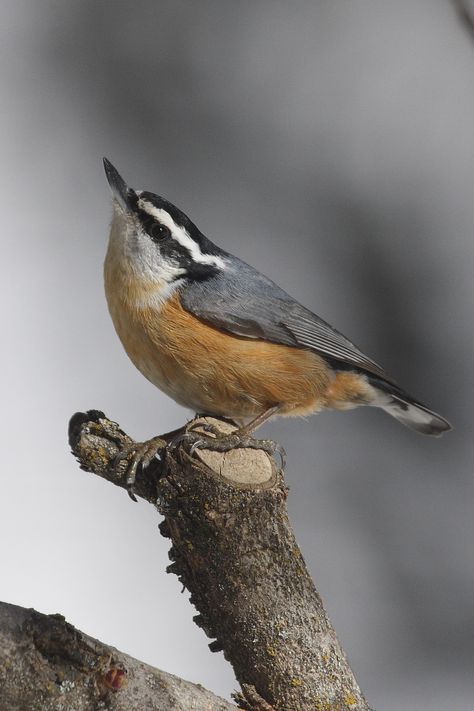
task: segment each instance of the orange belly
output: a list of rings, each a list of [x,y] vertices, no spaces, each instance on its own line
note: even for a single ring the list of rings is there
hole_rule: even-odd
[[[344,408],[361,403],[368,385],[358,375],[347,373],[336,374],[320,356],[311,351],[233,335],[219,330],[201,321],[183,309],[176,291],[161,307],[146,305],[146,294],[158,288],[156,284],[146,288],[133,286],[133,290],[122,283],[119,288],[116,278],[106,277],[106,291],[109,308],[116,330],[129,357],[145,377],[179,403],[196,411],[239,419],[255,416],[276,405],[281,407],[279,415],[306,415],[326,407]]]

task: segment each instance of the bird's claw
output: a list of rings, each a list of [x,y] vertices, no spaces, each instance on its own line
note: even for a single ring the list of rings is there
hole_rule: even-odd
[[[284,448],[278,443],[271,440],[259,440],[252,437],[244,432],[237,430],[228,434],[223,434],[218,428],[211,425],[198,423],[198,427],[205,430],[214,436],[208,436],[199,431],[194,431],[191,429],[181,433],[171,441],[170,447],[174,448],[183,441],[190,446],[189,453],[191,456],[199,449],[204,449],[223,453],[228,452],[234,449],[245,448],[261,450],[274,457],[278,455],[280,459],[280,469],[284,471],[286,463],[286,454]]]
[[[245,448],[261,450],[274,457],[278,455],[280,459],[280,469],[284,472],[286,461],[286,454],[283,447],[272,440],[262,440],[254,439],[244,428],[225,434],[216,426],[210,423],[195,422],[187,430],[179,432],[171,439],[165,435],[160,437],[155,437],[144,442],[132,442],[124,447],[115,458],[115,470],[120,476],[125,478],[125,487],[131,499],[137,501],[134,490],[137,472],[140,464],[144,470],[148,467],[159,452],[168,448],[173,449],[183,442],[189,445],[189,453],[192,457],[199,448],[224,453],[234,449]],[[122,466],[122,462],[126,462],[126,466]]]
[[[180,444],[187,441],[192,443],[190,451],[191,455],[197,448],[200,441],[204,443],[209,439],[204,433],[214,434],[216,438],[222,433],[213,424],[198,422],[196,423],[191,423],[188,429],[179,432],[172,438],[168,444],[169,449],[175,449]],[[193,429],[198,428],[204,432],[198,432]]]
[[[137,501],[134,491],[134,489],[138,467],[141,463],[142,468],[147,468],[160,450],[164,449],[167,445],[166,441],[159,437],[155,437],[144,442],[133,442],[122,449],[117,456],[115,460],[115,468],[116,472],[125,475],[125,483],[128,494],[133,501]],[[125,460],[127,463],[124,473],[121,464]]]

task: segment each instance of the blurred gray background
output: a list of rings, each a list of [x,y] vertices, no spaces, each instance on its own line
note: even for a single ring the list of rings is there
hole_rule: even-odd
[[[192,622],[193,610],[176,577],[165,575],[168,543],[158,535],[156,512],[144,503],[132,504],[124,492],[78,470],[66,443],[67,421],[74,411],[99,407],[139,439],[181,426],[190,415],[149,384],[130,364],[113,330],[103,295],[102,270],[111,205],[100,157],[109,156],[132,186],[163,194],[184,209],[210,238],[278,281],[289,292],[348,335],[412,393],[453,421],[455,430],[439,441],[418,436],[379,412],[365,410],[271,423],[263,432],[281,441],[288,451],[289,508],[302,549],[362,687],[377,711],[456,710],[472,709],[473,593],[473,481],[472,470],[474,45],[447,0],[285,2],[266,0],[233,2],[178,0],[144,2],[4,0],[0,8],[2,259],[3,346],[2,385],[3,478],[0,517],[2,569],[0,599],[48,612],[60,612],[81,629],[143,660],[227,695],[237,685],[223,656],[209,653],[205,636]]]

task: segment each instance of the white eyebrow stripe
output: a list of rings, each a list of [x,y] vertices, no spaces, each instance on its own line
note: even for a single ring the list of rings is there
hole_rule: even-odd
[[[194,261],[201,264],[212,264],[222,269],[225,269],[225,263],[223,259],[215,255],[207,255],[202,253],[199,245],[195,242],[184,228],[176,224],[170,214],[164,209],[155,207],[152,203],[140,197],[138,204],[139,207],[170,229],[173,238],[183,247],[187,249]]]

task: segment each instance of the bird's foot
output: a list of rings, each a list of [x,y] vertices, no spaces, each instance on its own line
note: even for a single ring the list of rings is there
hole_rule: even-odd
[[[148,467],[156,455],[167,447],[167,442],[163,437],[157,436],[143,442],[133,442],[123,448],[121,452],[117,455],[115,462],[115,468],[117,472],[126,476],[126,488],[130,497],[133,501],[137,501],[134,491],[134,488],[138,466],[140,465],[144,468]],[[126,462],[125,466],[121,463]]]
[[[189,452],[192,456],[197,449],[205,449],[211,451],[224,453],[235,449],[246,448],[250,449],[261,450],[274,457],[278,455],[280,459],[280,469],[284,471],[286,463],[286,454],[284,448],[278,443],[272,440],[266,439],[259,440],[251,437],[244,427],[236,430],[227,434],[223,434],[219,428],[211,424],[198,422],[186,431],[181,433],[171,441],[170,446],[172,449],[182,442],[191,445]],[[206,432],[199,431],[193,427],[195,427]]]

